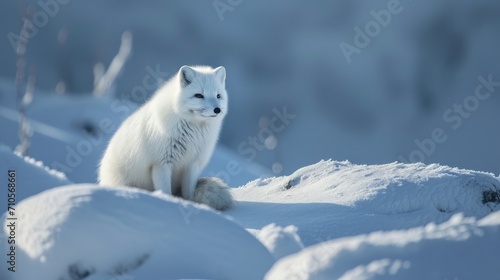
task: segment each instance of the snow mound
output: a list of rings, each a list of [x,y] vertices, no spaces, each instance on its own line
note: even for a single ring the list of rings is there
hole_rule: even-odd
[[[137,279],[176,279],[180,278],[227,279],[260,279],[275,261],[263,245],[244,229],[210,209],[179,199],[157,193],[153,194],[130,188],[108,188],[95,185],[86,184],[60,187],[52,189],[26,199],[19,204],[16,209],[18,225],[16,240],[17,273],[9,273],[5,267],[0,270],[0,279],[48,279],[83,279],[89,276],[98,278],[104,274],[110,278],[117,275],[132,275]],[[0,246],[4,247],[8,236],[7,220],[5,214],[2,220],[3,230],[0,236]]]
[[[63,173],[50,169],[41,162],[29,157],[22,157],[13,153],[11,149],[7,146],[0,144],[0,171],[6,173],[1,175],[5,177],[8,170],[14,170],[16,174],[16,201],[19,201],[27,197],[53,187],[70,184],[70,183]],[[0,188],[0,214],[7,210],[7,186],[3,184]]]
[[[266,279],[422,279],[490,279],[495,275],[499,275],[500,271],[498,264],[498,248],[500,248],[500,211],[497,211],[478,221],[474,218],[466,218],[461,214],[456,214],[448,221],[438,225],[431,223],[425,226],[399,231],[379,232],[325,242],[305,249],[298,253],[284,258],[277,262],[266,275]]]
[[[297,252],[303,249],[304,247],[297,232],[298,228],[292,225],[283,228],[275,224],[271,224],[266,226],[256,233],[257,238],[273,255],[277,260],[283,257]]]
[[[440,223],[449,219],[453,214],[462,213],[467,216],[483,217],[495,210],[500,210],[500,180],[492,174],[454,168],[438,165],[392,163],[381,165],[358,165],[347,162],[323,161],[316,164],[302,168],[288,176],[256,180],[232,191],[234,198],[239,201],[239,207],[227,212],[243,226],[250,229],[258,229],[272,222],[282,226],[293,224],[299,228],[298,232],[306,246],[334,238],[361,234],[381,230],[406,229],[427,224],[431,222]]]

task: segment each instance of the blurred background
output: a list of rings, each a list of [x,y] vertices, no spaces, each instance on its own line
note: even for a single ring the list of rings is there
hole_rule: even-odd
[[[500,5],[499,1],[441,1],[379,0],[375,1],[221,0],[209,1],[25,0],[0,2],[0,141],[14,149],[19,143],[18,113],[22,98],[16,91],[15,76],[19,71],[16,49],[20,40],[26,43],[24,85],[30,75],[35,79],[33,101],[25,100],[26,114],[31,124],[31,145],[26,154],[44,162],[48,166],[65,172],[70,179],[76,182],[95,181],[95,168],[107,141],[122,120],[149,97],[159,85],[185,64],[224,65],[227,70],[227,86],[230,102],[218,152],[219,160],[207,169],[206,174],[227,176],[232,185],[243,184],[245,180],[264,175],[288,174],[301,167],[323,159],[346,160],[361,164],[376,164],[396,161],[438,163],[463,168],[499,173],[500,144],[500,83]],[[118,67],[119,75],[101,90],[96,90],[97,78]]]

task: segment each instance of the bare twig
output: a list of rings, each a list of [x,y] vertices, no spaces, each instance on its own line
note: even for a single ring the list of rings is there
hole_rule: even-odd
[[[100,63],[96,64],[94,68],[94,88],[93,93],[98,96],[101,96],[112,91],[115,81],[118,76],[122,70],[124,65],[128,59],[132,48],[132,34],[127,31],[122,34],[121,43],[119,50],[116,56],[114,57],[105,73],[104,70],[104,66]]]
[[[22,91],[23,87],[25,68],[25,59],[26,47],[28,40],[28,35],[27,31],[28,25],[28,21],[25,17],[23,23],[21,30],[17,47],[16,49],[17,59],[16,83],[17,89],[17,100],[18,104],[20,103],[23,95]]]
[[[24,18],[23,24],[21,30],[20,37],[16,51],[17,57],[17,61],[16,84],[17,90],[16,94],[19,113],[19,131],[20,143],[16,148],[16,152],[23,156],[26,155],[30,146],[30,140],[32,133],[30,125],[26,116],[27,107],[32,103],[35,79],[34,69],[31,70],[26,91],[23,93],[23,88],[25,71],[26,61],[25,63],[26,46],[28,42],[28,26],[29,24],[28,19]]]
[[[26,115],[26,110],[31,104],[33,99],[34,91],[35,77],[35,73],[34,68],[32,68],[29,75],[28,82],[26,90],[19,107],[19,122],[20,126],[19,131],[19,135],[21,142],[16,148],[16,152],[24,156],[26,155],[29,149],[30,145],[30,141],[33,131]]]

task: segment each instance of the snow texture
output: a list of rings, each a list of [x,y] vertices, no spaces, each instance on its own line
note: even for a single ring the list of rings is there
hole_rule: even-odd
[[[46,280],[65,279],[78,280],[94,274],[102,274],[111,276],[132,272],[137,279],[165,279],[194,278],[231,279],[260,279],[272,264],[274,260],[270,253],[249,233],[229,220],[204,207],[158,193],[152,194],[138,190],[127,188],[109,188],[88,184],[66,186],[52,189],[26,199],[17,206],[19,226],[17,230],[17,272],[9,273],[4,267],[0,272],[0,279],[35,279]],[[7,230],[0,239],[0,246],[5,247]],[[8,223],[5,216],[1,219],[4,226]]]
[[[450,220],[440,224],[430,223],[425,226],[405,230],[373,233],[329,241],[312,246],[298,253],[282,259],[276,263],[264,279],[344,279],[492,279],[500,273],[500,268],[498,264],[498,248],[500,248],[500,212],[497,211],[478,221],[474,218],[467,218],[460,214],[454,215]]]
[[[7,208],[7,182],[6,175],[8,170],[16,170],[16,201],[19,201],[32,195],[57,186],[69,184],[70,183],[63,173],[50,169],[41,162],[29,157],[22,157],[14,154],[10,148],[0,143],[0,171],[5,172],[0,178],[5,179],[4,185],[0,188],[0,213],[3,213]]]
[[[256,232],[256,236],[259,241],[271,252],[276,259],[279,259],[283,257],[297,252],[303,249],[304,247],[297,232],[298,228],[295,226],[291,225],[284,227],[277,226],[276,224],[269,224],[260,230]]]
[[[233,190],[232,194],[238,202],[238,207],[226,212],[245,228],[258,229],[272,223],[282,226],[293,225],[298,226],[298,233],[303,243],[307,246],[334,238],[368,233],[383,230],[407,229],[432,222],[441,223],[451,218],[453,214],[462,213],[466,216],[484,217],[493,211],[500,210],[500,180],[492,174],[448,167],[435,164],[430,165],[393,163],[381,165],[356,165],[348,162],[323,161],[300,169],[288,176],[256,180]]]
[[[90,184],[55,187],[24,199],[15,207],[19,223],[16,232],[16,273],[9,273],[3,262],[0,272],[0,279],[14,280],[23,279],[89,279],[93,280],[124,279],[176,279],[180,278],[229,279],[262,279],[267,272],[267,279],[373,279],[394,277],[400,279],[484,278],[498,273],[496,251],[500,239],[499,180],[491,174],[436,165],[413,164],[357,165],[346,162],[322,161],[287,176],[254,181],[231,191],[239,203],[224,216],[206,207],[156,192],[152,193],[124,187],[103,187]],[[15,161],[19,172],[39,172],[36,181],[28,182],[29,186],[58,184],[63,182],[63,178],[44,167],[37,166],[14,155],[4,147],[2,161],[6,165],[6,158]],[[3,230],[0,234],[0,248],[8,248],[9,229],[5,213],[2,218]]]

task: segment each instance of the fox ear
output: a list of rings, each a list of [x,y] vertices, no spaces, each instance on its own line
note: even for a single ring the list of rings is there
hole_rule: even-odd
[[[215,76],[217,80],[224,84],[226,76],[226,71],[224,67],[223,66],[219,66],[214,70],[215,72]]]
[[[195,75],[194,70],[190,67],[185,65],[180,68],[179,73],[180,83],[182,87],[185,87],[192,83],[192,79],[193,79]]]

